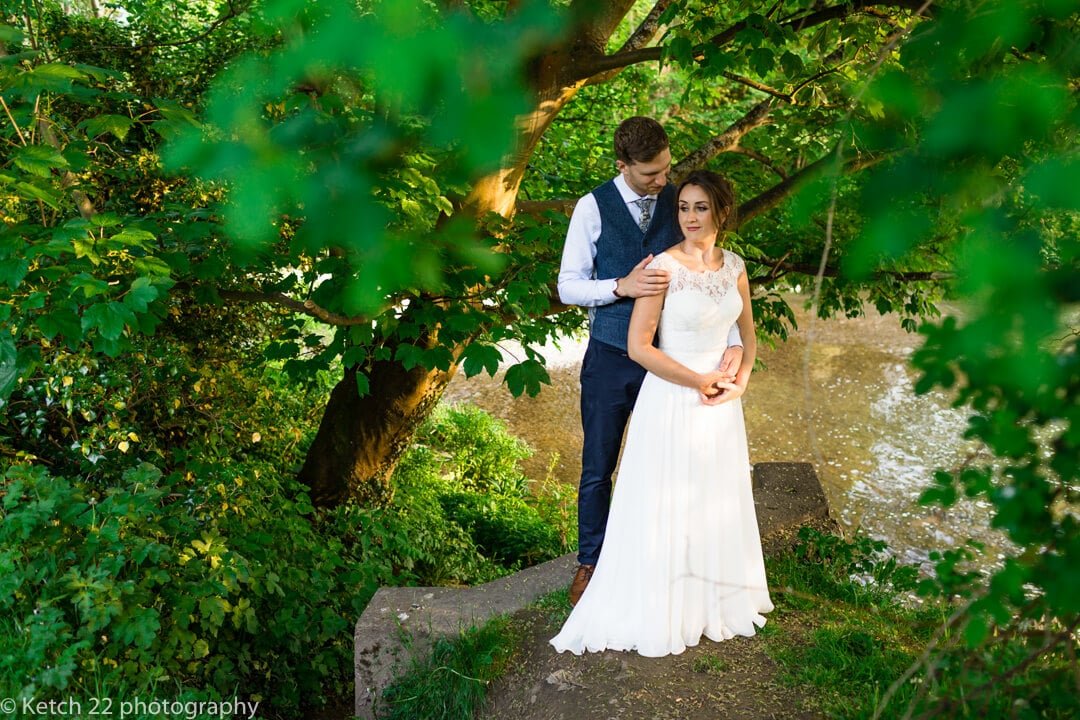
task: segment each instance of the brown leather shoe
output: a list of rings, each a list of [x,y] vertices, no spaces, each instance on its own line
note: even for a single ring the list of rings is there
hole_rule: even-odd
[[[587,586],[588,585],[595,570],[595,565],[579,565],[576,571],[569,590],[569,601],[572,606],[576,606]]]

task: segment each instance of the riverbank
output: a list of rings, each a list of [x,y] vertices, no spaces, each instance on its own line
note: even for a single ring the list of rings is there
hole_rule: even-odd
[[[716,643],[706,639],[680,656],[653,659],[613,652],[577,656],[553,653],[548,643],[570,611],[564,590],[550,595],[533,605],[440,645],[432,657],[417,664],[388,691],[385,709],[390,718],[481,718],[485,720],[554,720],[558,718],[616,718],[626,720],[744,718],[748,720],[871,716],[891,685],[916,659],[943,618],[937,607],[907,608],[897,598],[914,579],[911,569],[889,570],[867,540],[848,543],[834,535],[806,529],[797,544],[770,553],[767,563],[776,608],[757,636]],[[913,683],[901,685],[881,717],[900,717],[914,692]],[[864,584],[851,579],[851,567],[859,562],[878,574],[877,582]]]

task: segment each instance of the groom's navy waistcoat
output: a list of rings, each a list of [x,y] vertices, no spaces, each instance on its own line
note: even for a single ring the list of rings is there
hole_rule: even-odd
[[[648,230],[643,234],[613,181],[609,181],[593,191],[601,216],[601,231],[597,241],[595,264],[596,278],[617,278],[626,276],[645,256],[662,252],[680,241],[681,237],[675,217],[676,192],[673,186],[666,185],[657,198]],[[590,330],[592,338],[624,350],[627,346],[627,336],[633,304],[632,298],[620,298],[613,303],[592,308],[590,314]]]

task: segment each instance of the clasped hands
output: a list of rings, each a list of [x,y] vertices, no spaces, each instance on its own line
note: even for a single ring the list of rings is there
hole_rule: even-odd
[[[718,405],[740,397],[745,391],[746,387],[737,383],[737,372],[741,364],[742,354],[742,347],[733,346],[726,349],[719,368],[701,376],[702,380],[698,387],[699,397],[704,405]]]

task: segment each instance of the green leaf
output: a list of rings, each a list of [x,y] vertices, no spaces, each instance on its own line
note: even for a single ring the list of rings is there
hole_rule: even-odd
[[[110,133],[123,142],[134,123],[132,119],[126,116],[114,114],[105,114],[84,121],[80,124],[86,131],[88,137],[92,139],[104,133]]]
[[[95,304],[88,308],[83,314],[82,323],[83,331],[86,332],[93,328],[97,328],[101,336],[107,340],[118,340],[123,332],[126,323],[134,323],[134,317],[130,310],[122,304],[117,302]]]
[[[93,265],[100,265],[101,259],[97,251],[97,242],[95,237],[89,235],[73,238],[71,244],[75,252],[76,258],[88,258]]]
[[[781,57],[780,62],[782,70],[789,78],[793,78],[803,71],[804,66],[803,59],[790,51],[785,51]]]
[[[59,210],[62,202],[61,195],[55,193],[48,189],[42,188],[27,182],[20,181],[15,184],[15,187],[21,197],[31,200],[40,200],[55,210]]]
[[[524,391],[531,397],[538,395],[541,389],[541,384],[551,384],[550,378],[544,366],[537,360],[529,359],[508,368],[504,379],[512,395],[519,397]]]
[[[25,277],[29,269],[29,263],[26,259],[12,258],[0,261],[0,281],[4,282],[13,290],[19,286]]]
[[[423,360],[423,351],[415,346],[403,343],[397,347],[394,353],[394,360],[401,363],[402,367],[408,371],[422,364]]]
[[[423,362],[424,366],[430,369],[436,369],[448,371],[454,363],[453,355],[449,349],[443,346],[439,346],[423,352]]]
[[[974,615],[969,620],[964,629],[964,635],[966,643],[969,648],[975,648],[982,644],[986,639],[989,634],[989,624],[986,618],[981,615]]]
[[[472,377],[486,370],[489,375],[493,377],[496,373],[502,355],[496,347],[479,343],[472,343],[466,347],[462,354],[463,360],[463,371],[467,377]]]
[[[51,177],[51,171],[56,168],[66,168],[69,164],[62,154],[52,147],[43,145],[30,145],[18,147],[12,154],[12,158],[16,166],[28,173],[45,178]]]
[[[0,42],[15,44],[21,43],[24,37],[24,33],[20,30],[9,25],[4,24],[0,24]]]
[[[20,88],[30,93],[49,91],[62,93],[70,90],[73,81],[86,79],[86,74],[69,65],[58,63],[49,63],[38,66],[21,76],[18,84]]]
[[[748,58],[751,67],[758,76],[766,76],[773,68],[775,64],[775,56],[772,50],[766,47],[759,47],[751,52]]]
[[[1075,155],[1053,158],[1033,168],[1026,179],[1025,188],[1036,196],[1048,207],[1075,211],[1080,209],[1080,184],[1077,180],[1080,176],[1080,160]]]
[[[664,53],[667,58],[673,62],[684,67],[688,67],[692,65],[694,59],[693,44],[689,38],[685,37],[676,37],[664,47]]]
[[[72,293],[81,289],[86,299],[92,298],[98,295],[109,293],[109,286],[107,282],[99,278],[94,277],[85,273],[81,273],[69,279],[69,283]]]
[[[43,336],[50,341],[60,334],[72,341],[81,341],[83,336],[80,319],[77,313],[69,310],[55,310],[37,317],[36,323]]]
[[[133,264],[134,271],[140,274],[159,278],[158,283],[160,286],[164,281],[160,278],[167,278],[172,275],[172,267],[159,257],[153,256],[136,258]],[[170,287],[173,284],[171,280],[167,282]]]
[[[10,395],[22,371],[18,364],[18,355],[14,341],[7,331],[0,333],[0,399],[6,400]]]
[[[155,300],[159,295],[158,288],[154,286],[149,278],[144,276],[138,278],[133,282],[129,291],[123,298],[123,303],[136,312],[145,312],[149,304]]]
[[[356,345],[352,345],[347,348],[342,355],[342,365],[347,368],[350,368],[361,364],[365,362],[368,354],[366,348]]]
[[[144,249],[150,249],[150,245],[155,239],[155,235],[148,231],[135,228],[126,228],[107,239],[110,248],[121,248],[126,246],[137,247]]]

